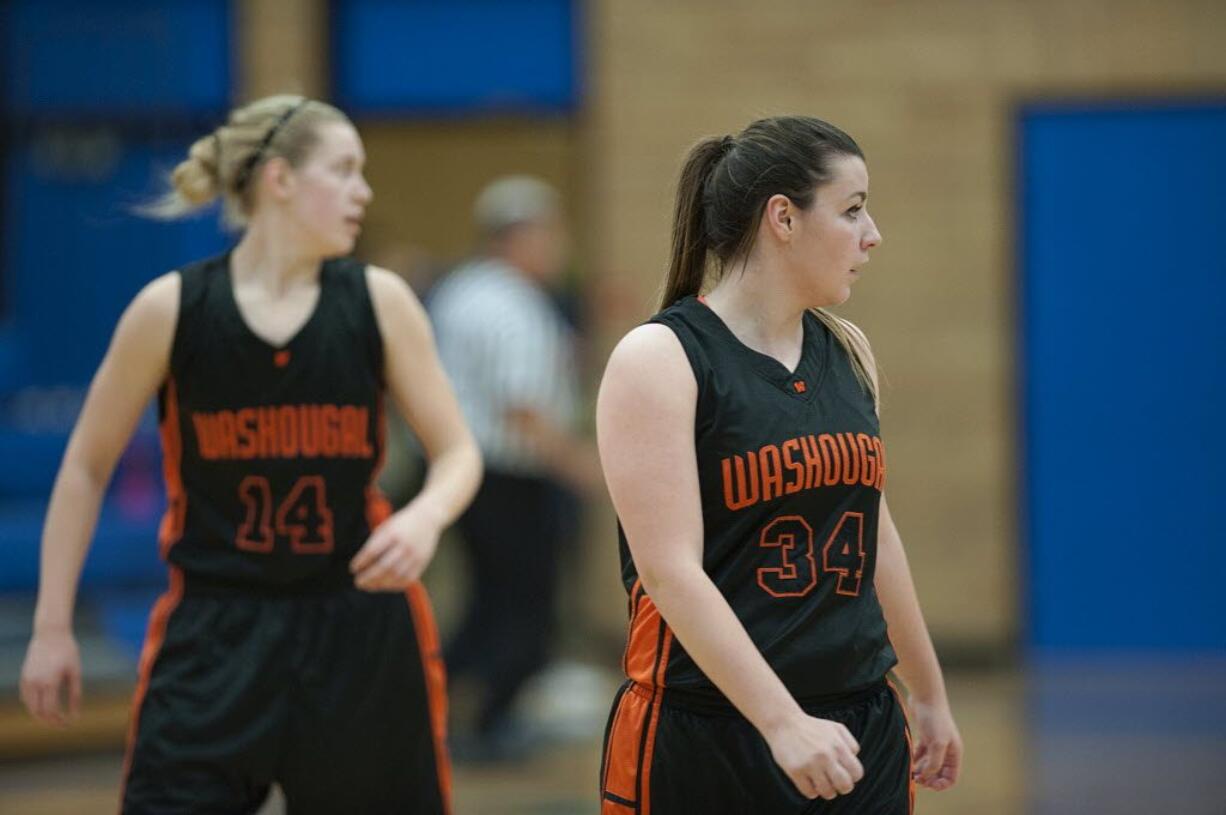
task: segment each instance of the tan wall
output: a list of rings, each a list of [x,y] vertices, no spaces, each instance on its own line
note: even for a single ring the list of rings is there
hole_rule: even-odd
[[[404,123],[359,121],[368,157],[367,174],[376,194],[369,214],[368,237],[372,243],[407,242],[424,248],[434,255],[452,261],[471,251],[477,236],[471,219],[472,203],[482,187],[493,178],[506,173],[529,173],[547,180],[559,188],[568,205],[574,210],[580,198],[574,190],[574,127],[565,120],[542,121],[484,120],[467,122]]]
[[[908,544],[916,579],[934,635],[945,642],[993,646],[1009,642],[1017,626],[1018,572],[1013,396],[1013,131],[1017,104],[1049,95],[1090,97],[1226,91],[1226,4],[1211,0],[879,0],[854,4],[800,0],[589,0],[586,58],[590,74],[587,110],[575,121],[361,122],[375,194],[364,249],[379,252],[396,243],[418,246],[437,259],[454,260],[471,246],[470,202],[482,183],[502,171],[528,171],[549,178],[567,193],[579,232],[579,262],[604,318],[597,364],[613,339],[647,314],[664,264],[673,187],[683,152],[701,135],[736,131],[755,117],[788,112],[812,113],[837,123],[856,136],[870,158],[873,212],[886,238],[844,312],[868,330],[887,378],[884,426],[891,455],[890,501]],[[236,5],[242,39],[242,97],[289,89],[315,92],[326,85],[326,3],[256,0]],[[596,508],[570,605],[612,640],[624,631],[624,601],[617,583],[611,519],[606,505]]]
[[[924,608],[938,640],[987,646],[1009,642],[1017,625],[1018,572],[1013,393],[1013,127],[1017,103],[1047,94],[1083,94],[1091,97],[1226,89],[1226,4],[1212,0],[949,0],[843,3],[800,0],[592,0],[590,16],[591,91],[589,141],[593,211],[591,246],[602,276],[629,281],[646,304],[666,261],[670,200],[683,152],[701,135],[736,131],[758,116],[800,111],[826,118],[852,133],[867,152],[872,181],[872,211],[886,238],[844,312],[867,330],[888,379],[883,419],[891,457],[890,504],[904,534]],[[1077,197],[1069,196],[1070,217],[1076,217]]]
[[[318,96],[327,88],[327,27],[326,0],[231,0],[237,43],[239,69],[240,99],[248,100],[276,93],[299,93]]]

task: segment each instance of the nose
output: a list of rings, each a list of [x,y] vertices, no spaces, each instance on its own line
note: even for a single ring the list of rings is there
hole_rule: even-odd
[[[861,244],[863,249],[867,251],[878,246],[882,242],[883,238],[871,216],[867,217],[867,229],[862,238]]]
[[[356,196],[358,201],[364,206],[369,204],[373,199],[373,191],[364,176],[361,177]]]

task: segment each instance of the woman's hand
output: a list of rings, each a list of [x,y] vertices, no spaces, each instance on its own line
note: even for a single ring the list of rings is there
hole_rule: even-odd
[[[947,702],[925,703],[912,699],[910,703],[910,722],[913,739],[913,774],[917,783],[932,790],[941,791],[951,788],[957,782],[963,757],[963,743]]]
[[[355,576],[355,586],[366,591],[403,591],[420,578],[435,553],[441,532],[441,525],[425,511],[411,504],[395,514],[377,528],[351,561],[350,570]]]
[[[82,695],[81,662],[77,643],[71,629],[62,631],[35,633],[30,642],[22,669],[20,683],[20,695],[25,706],[34,717],[45,723],[62,727],[79,717]]]
[[[805,797],[812,799],[819,797],[828,800],[850,793],[863,775],[863,768],[857,757],[859,745],[848,729],[840,723],[805,715],[790,720],[785,726],[764,734],[774,759]]]

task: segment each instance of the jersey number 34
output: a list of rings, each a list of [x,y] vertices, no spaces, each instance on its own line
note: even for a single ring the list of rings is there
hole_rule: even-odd
[[[800,515],[779,516],[763,527],[758,545],[766,550],[777,565],[758,568],[757,581],[761,588],[774,597],[803,597],[815,588],[822,576],[829,575],[837,577],[836,593],[847,596],[859,596],[866,557],[864,546],[864,515],[859,512],[846,512],[839,520],[820,553],[821,563],[819,569],[813,527]]]

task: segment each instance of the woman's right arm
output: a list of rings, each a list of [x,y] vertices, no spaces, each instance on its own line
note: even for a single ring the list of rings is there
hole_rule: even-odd
[[[178,313],[180,276],[172,272],[151,282],[136,296],[119,321],[110,346],[94,378],[66,450],[52,492],[42,538],[39,585],[32,636],[22,671],[20,687],[22,700],[33,716],[48,723],[61,725],[79,712],[81,693],[80,658],[72,628],[77,583],[96,523],[101,502],[115,465],[126,446],[147,403],[166,376]]]
[[[726,600],[702,568],[703,525],[694,438],[697,385],[682,347],[670,328],[650,323],[631,331],[615,349],[606,368],[597,403],[597,436],[606,481],[644,588],[685,649],[704,672],[766,739],[777,762],[806,797],[831,799],[851,791],[864,772],[856,756],[859,746],[844,725],[806,715],[758,650]]]

